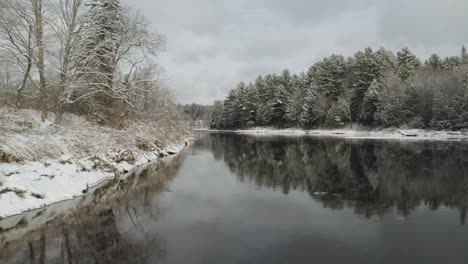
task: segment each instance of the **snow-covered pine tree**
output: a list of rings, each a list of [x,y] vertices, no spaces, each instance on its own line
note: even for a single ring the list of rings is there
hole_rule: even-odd
[[[258,110],[258,93],[254,84],[250,83],[247,87],[245,102],[245,105],[247,109],[248,115],[248,117],[246,121],[246,126],[248,127],[255,126],[256,124],[256,117]]]
[[[452,56],[444,58],[443,63],[443,68],[446,70],[453,70],[458,67],[462,64],[461,60],[459,56]]]
[[[389,72],[389,71],[393,71],[396,70],[397,66],[397,59],[395,55],[392,51],[386,50],[385,48],[381,47],[380,49],[376,51],[374,55],[380,68],[379,75],[377,79],[380,80],[383,76],[385,74]]]
[[[324,58],[321,62],[316,63],[310,71],[313,76],[315,82],[320,93],[324,94],[329,100],[334,101],[341,95],[345,88],[346,81],[348,69],[348,65],[343,55],[338,55],[334,54],[329,57]]]
[[[236,128],[245,128],[250,120],[251,111],[250,106],[249,92],[247,87],[244,82],[240,82],[242,83],[239,83],[236,89],[236,93],[238,98],[237,105],[235,105],[235,111],[238,112],[238,116],[237,114],[238,120],[235,121],[237,122]]]
[[[286,127],[286,116],[288,112],[287,106],[290,102],[290,96],[285,88],[282,84],[278,84],[273,87],[273,97],[268,103],[269,109],[269,118],[270,124],[276,127]]]
[[[432,54],[426,62],[425,61],[425,66],[433,70],[439,70],[443,68],[443,64],[442,60],[439,55],[435,54]]]
[[[306,84],[306,76],[303,72],[299,75],[293,75],[294,91],[291,97],[291,103],[288,107],[288,113],[286,117],[288,124],[292,126],[296,126],[300,125],[300,118],[307,93],[309,85]]]
[[[373,125],[375,121],[374,116],[377,110],[377,108],[379,97],[379,84],[376,78],[374,80],[365,94],[363,101],[361,110],[359,118],[360,122],[365,125]]]
[[[269,118],[269,113],[270,109],[268,103],[272,97],[272,90],[269,86],[269,83],[271,83],[272,75],[268,75],[264,77],[260,76],[255,80],[254,85],[257,92],[258,100],[257,107],[256,120],[257,124],[263,126],[268,125],[270,121]]]
[[[222,117],[223,121],[223,128],[228,129],[234,129],[238,128],[238,124],[237,122],[239,119],[238,105],[239,101],[238,100],[237,91],[232,89],[224,102],[223,109],[223,113]]]
[[[371,48],[367,48],[363,51],[355,53],[353,62],[353,91],[351,101],[352,119],[360,121],[359,119],[364,96],[367,91],[373,80],[380,78],[382,66],[378,63],[385,60],[379,61],[374,53]]]
[[[319,123],[318,121],[323,117],[323,113],[319,112],[319,97],[317,89],[315,86],[312,86],[305,90],[305,94],[304,101],[302,105],[302,109],[300,113],[299,119],[299,123],[302,128],[311,128]]]
[[[403,48],[402,50],[397,53],[397,58],[398,66],[397,71],[399,76],[401,80],[405,81],[407,80],[414,75],[415,70],[419,67],[421,63],[420,62],[416,56],[407,48]]]
[[[468,65],[468,55],[467,50],[464,44],[461,49],[460,57],[461,63],[466,65],[467,63]]]

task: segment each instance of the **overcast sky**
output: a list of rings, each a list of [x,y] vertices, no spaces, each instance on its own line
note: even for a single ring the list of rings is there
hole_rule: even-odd
[[[164,35],[167,39],[166,50],[159,56],[158,61],[165,69],[164,77],[174,91],[179,102],[210,104],[216,99],[221,99],[240,81],[254,80],[257,75],[278,72],[288,67],[294,73],[304,71],[315,62],[332,53],[339,53],[349,56],[356,51],[369,46],[375,48],[383,46],[394,51],[406,46],[423,58],[432,53],[438,53],[442,55],[457,55],[462,44],[468,44],[468,0],[124,0],[126,4],[141,10],[152,23],[153,28]]]

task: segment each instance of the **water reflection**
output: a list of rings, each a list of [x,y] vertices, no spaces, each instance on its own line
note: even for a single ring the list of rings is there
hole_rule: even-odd
[[[267,188],[288,194],[292,189],[308,192],[314,199],[321,202],[325,208],[340,209],[350,206],[358,214],[370,217],[375,215],[381,216],[395,207],[399,214],[405,217],[409,215],[419,206],[425,204],[435,211],[441,206],[459,209],[460,223],[465,224],[468,206],[468,144],[457,142],[431,142],[377,141],[330,139],[320,139],[312,137],[289,138],[285,137],[253,137],[229,134],[212,134],[200,138],[196,143],[195,149],[211,150],[216,160],[222,160],[237,177],[239,181],[255,183],[259,188]]]
[[[58,215],[43,225],[36,228],[35,223],[39,218],[44,217],[44,211],[38,211],[35,216],[28,220],[24,217],[20,219],[21,224],[9,229],[0,229],[0,236],[2,240],[0,252],[0,263],[66,263],[70,264],[93,263],[157,263],[166,254],[164,244],[156,234],[148,235],[142,222],[145,218],[157,221],[160,214],[160,209],[157,204],[158,194],[167,190],[167,185],[174,177],[185,156],[181,155],[170,160],[149,166],[124,179],[114,180],[95,190],[89,195],[81,200],[78,209],[72,211],[68,214]],[[23,229],[30,229],[23,238],[18,240],[8,241],[8,236],[13,236]]]
[[[0,220],[0,263],[64,263],[71,264],[94,263],[355,263],[467,263],[468,228],[464,226],[468,207],[467,193],[468,145],[458,142],[440,142],[356,141],[307,137],[254,137],[229,134],[200,134],[191,149],[169,161],[146,168],[125,179],[115,180],[91,192],[65,213],[55,206],[13,218]]]

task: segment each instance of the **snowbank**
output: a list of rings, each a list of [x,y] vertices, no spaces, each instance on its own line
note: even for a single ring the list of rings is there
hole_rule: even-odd
[[[37,111],[23,110],[19,111],[2,108],[0,112],[0,218],[6,217],[83,195],[91,187],[122,174],[131,171],[139,166],[179,152],[188,144],[189,135],[188,130],[174,126],[154,124],[131,124],[127,130],[117,130],[94,125],[74,115],[67,115],[62,127],[58,127],[49,122],[41,122]]]
[[[312,130],[290,129],[259,128],[258,128],[252,128],[252,129],[232,131],[240,134],[259,135],[257,136],[268,135],[302,136],[310,136],[333,137],[352,139],[381,139],[404,140],[423,140],[446,141],[468,141],[468,132],[450,131],[434,131],[413,129],[409,130],[390,129],[377,131],[365,131],[341,129],[335,130]]]

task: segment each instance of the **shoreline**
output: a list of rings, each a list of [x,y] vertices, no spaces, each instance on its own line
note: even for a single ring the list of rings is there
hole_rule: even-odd
[[[190,147],[189,145],[177,153],[156,160],[143,165],[138,166],[130,172],[121,175],[117,178],[111,178],[89,187],[88,192],[82,195],[66,200],[56,202],[52,204],[0,219],[0,245],[3,246],[19,241],[26,236],[34,236],[43,225],[50,224],[55,225],[59,222],[65,222],[70,217],[77,216],[82,212],[89,212],[89,210],[98,210],[114,206],[115,202],[119,203],[121,197],[127,199],[130,191],[131,195],[139,194],[138,190],[147,186],[165,186],[169,181],[172,174],[166,170],[168,167],[177,166],[184,157],[184,150]],[[142,176],[147,175],[148,170],[152,172],[152,177],[148,178]]]
[[[53,124],[51,117],[42,123],[39,111],[23,109],[0,108],[0,177],[0,219],[19,214],[62,201],[76,198],[85,194],[91,188],[109,180],[114,179],[133,171],[139,167],[177,153],[189,145],[193,135],[187,128],[177,123],[169,123],[138,120],[133,122],[129,122],[126,128],[120,129],[98,125],[88,121],[84,117],[71,114],[65,114],[62,126],[57,126]]]
[[[60,159],[53,161],[49,159],[46,163],[30,161],[24,162],[20,164],[16,163],[0,163],[0,176],[4,175],[0,190],[0,221],[29,212],[45,208],[52,205],[85,196],[88,191],[114,179],[122,179],[140,169],[165,158],[172,157],[179,154],[191,144],[192,138],[182,139],[182,143],[172,144],[163,149],[158,154],[156,151],[143,153],[136,158],[133,164],[125,162],[118,163],[111,161],[108,165],[112,165],[119,170],[115,172],[111,172],[104,170],[93,169],[82,171],[78,171],[78,167],[81,166],[80,161],[74,162],[69,158],[65,164]],[[49,177],[45,176],[48,168],[52,168],[59,176]],[[21,171],[17,174],[21,179],[13,178],[12,170]],[[37,184],[47,178],[46,183]],[[49,165],[42,167],[40,166],[45,164]],[[57,188],[64,188],[61,190]]]
[[[202,131],[220,133],[233,133],[245,135],[262,136],[303,136],[326,137],[331,137],[347,139],[380,140],[394,140],[417,141],[425,140],[430,141],[468,141],[468,132],[454,131],[443,131],[414,129],[397,129],[395,128],[379,130],[364,130],[342,129],[317,129],[311,130],[293,129],[258,128],[238,130],[194,130],[197,131]]]

